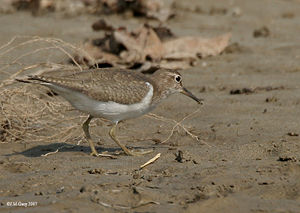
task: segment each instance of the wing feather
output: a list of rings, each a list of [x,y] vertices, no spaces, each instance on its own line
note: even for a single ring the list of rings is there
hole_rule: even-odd
[[[106,102],[111,101],[122,104],[133,104],[141,101],[146,95],[150,88],[146,84],[146,82],[153,84],[152,80],[141,74],[126,70],[116,69],[110,69],[98,69],[80,72],[65,76],[60,77],[42,76],[31,76],[28,80],[37,80],[41,82],[45,82],[53,84],[75,90],[81,92],[86,95],[93,99]]]

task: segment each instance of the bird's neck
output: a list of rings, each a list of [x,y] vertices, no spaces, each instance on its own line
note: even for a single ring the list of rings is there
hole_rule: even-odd
[[[172,94],[170,90],[167,89],[165,83],[162,81],[161,76],[160,76],[156,73],[155,73],[150,77],[150,81],[154,89],[154,92],[151,105],[157,106],[155,105],[157,105],[162,101],[168,97],[168,96]]]
[[[154,94],[153,96],[151,105],[157,106],[155,105],[157,105],[161,102],[166,99],[172,94],[169,90],[165,90],[164,88],[160,88],[159,86],[154,90]]]

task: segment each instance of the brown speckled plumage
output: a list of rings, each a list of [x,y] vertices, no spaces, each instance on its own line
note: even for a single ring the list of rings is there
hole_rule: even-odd
[[[37,80],[54,84],[81,92],[94,99],[100,101],[106,102],[111,101],[122,104],[133,104],[141,101],[150,89],[146,84],[146,82],[153,84],[153,80],[149,78],[142,74],[131,71],[118,69],[107,68],[105,69],[97,69],[86,71],[81,72],[61,77],[31,76],[28,80]]]

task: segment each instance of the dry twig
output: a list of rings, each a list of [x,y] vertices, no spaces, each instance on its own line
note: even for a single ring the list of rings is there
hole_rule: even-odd
[[[175,124],[174,126],[173,126],[171,131],[168,137],[163,141],[160,143],[164,143],[166,142],[170,139],[174,132],[177,127],[179,126],[190,136],[198,141],[200,140],[198,136],[190,132],[182,123],[184,121],[188,118],[190,118],[200,111],[200,108],[183,118],[178,122],[175,120],[163,117],[164,116],[155,115],[157,114],[149,113],[147,116],[151,118],[152,118],[166,122],[176,123]]]
[[[142,169],[150,164],[151,164],[157,160],[159,157],[160,159],[161,153],[158,153],[157,155],[152,158],[142,165],[141,164],[140,169]]]

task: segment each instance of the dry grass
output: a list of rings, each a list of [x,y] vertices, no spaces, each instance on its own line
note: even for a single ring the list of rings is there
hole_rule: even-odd
[[[45,141],[49,142],[60,141],[67,141],[75,137],[82,137],[81,131],[78,131],[85,116],[72,113],[71,108],[66,102],[55,96],[51,96],[48,89],[35,85],[29,85],[16,82],[14,78],[20,78],[30,73],[40,74],[41,73],[47,74],[79,71],[83,69],[74,59],[71,55],[75,52],[80,52],[81,50],[74,46],[59,39],[52,38],[30,37],[18,36],[13,38],[5,44],[0,47],[0,115],[0,138],[1,142],[21,141]],[[50,60],[48,54],[57,55],[65,55],[67,59],[71,59],[77,67],[66,65],[58,64]],[[46,61],[44,62],[37,63],[40,61]]]

